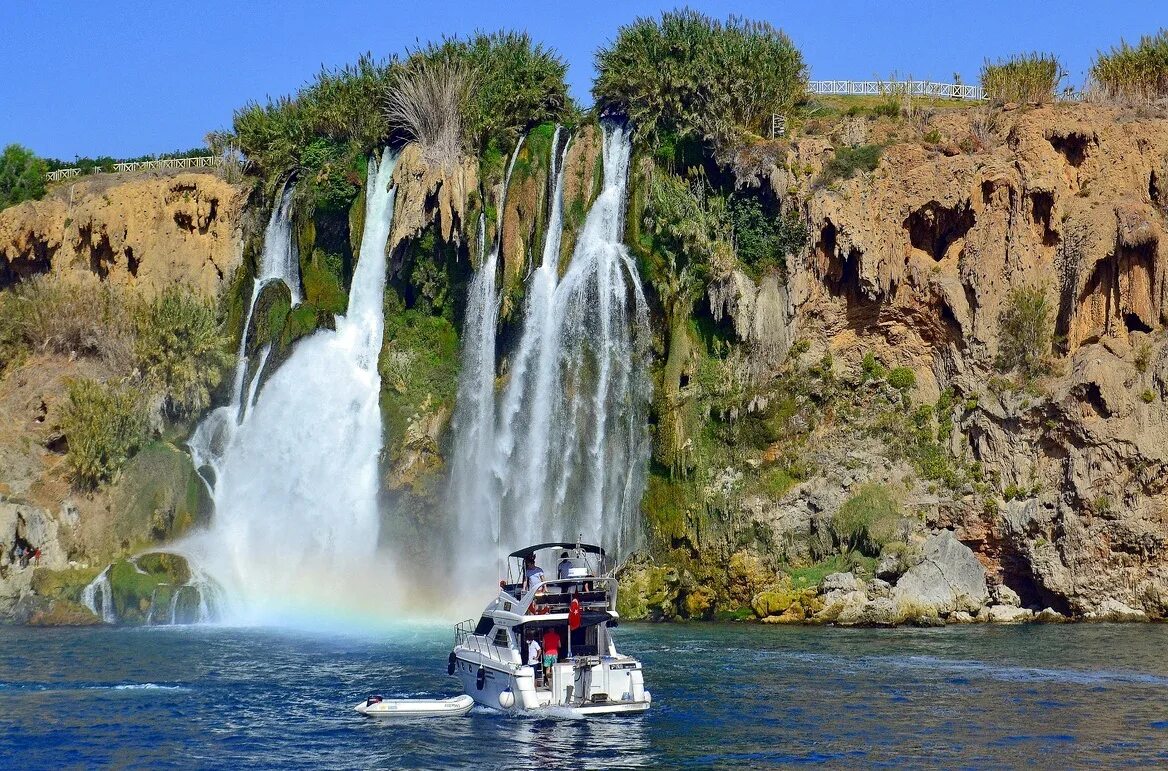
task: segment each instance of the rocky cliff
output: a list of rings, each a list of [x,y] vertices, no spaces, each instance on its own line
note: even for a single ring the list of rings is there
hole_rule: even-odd
[[[155,292],[173,283],[186,283],[213,297],[224,287],[241,261],[243,249],[242,212],[248,196],[245,188],[208,173],[101,175],[58,184],[44,200],[26,202],[0,212],[0,289],[32,274],[90,272],[109,282]]]
[[[808,237],[784,259],[766,269],[718,258],[691,305],[663,303],[673,289],[653,283],[641,227],[651,159],[637,158],[628,236],[646,274],[655,327],[654,459],[643,504],[649,546],[623,566],[625,613],[632,618],[756,618],[770,622],[894,623],[1163,617],[1168,611],[1168,464],[1165,247],[1168,120],[1156,113],[1077,106],[920,110],[900,117],[848,115],[796,125],[792,140],[754,142],[710,160],[706,171],[798,222]],[[452,168],[431,168],[411,146],[400,156],[384,346],[379,361],[387,442],[383,452],[384,532],[421,565],[436,551],[466,284],[477,260],[480,213],[487,245],[502,237],[499,383],[505,383],[528,272],[543,240],[550,175],[552,126],[535,129],[521,148],[504,206],[501,185],[507,158],[495,149]],[[64,471],[60,412],[70,379],[110,377],[103,359],[43,350],[0,376],[0,614],[47,622],[86,620],[77,593],[103,566],[182,533],[208,515],[203,490],[181,446],[184,426],[156,434],[115,479],[96,490],[79,491]],[[90,179],[0,213],[0,291],[38,273],[89,276],[148,295],[179,281],[208,296],[226,293],[236,328],[260,215],[245,205],[248,191],[209,174]],[[250,350],[278,338],[276,356],[344,308],[364,203],[360,193],[349,208],[295,215],[306,303],[296,311],[262,296]],[[594,125],[573,129],[565,154],[563,254],[568,255],[599,185],[600,146]],[[42,546],[40,573],[14,565],[9,551],[16,538]],[[838,172],[843,158],[862,148],[880,157],[872,169]],[[160,578],[119,601],[146,615]]]
[[[922,575],[936,533],[950,532],[984,567],[991,589],[1026,606],[1078,616],[1164,616],[1168,579],[1168,517],[1165,324],[1167,317],[1164,181],[1168,168],[1168,121],[1155,114],[1078,105],[1018,110],[952,110],[901,121],[861,118],[841,121],[826,132],[742,151],[733,161],[739,185],[770,191],[811,226],[808,246],[788,260],[787,278],[752,280],[738,270],[715,278],[707,295],[709,316],[742,350],[740,361],[714,363],[746,383],[733,406],[740,424],[760,423],[774,434],[712,452],[719,467],[696,469],[706,487],[700,507],[676,503],[686,487],[661,479],[645,504],[663,558],[635,579],[657,593],[643,614],[699,616],[743,606],[749,597],[785,589],[802,568],[841,559],[852,572],[876,584],[846,620],[876,623],[977,612],[992,596],[964,604],[929,600],[931,586],[948,584]],[[1025,378],[1001,362],[1018,330],[1002,321],[1022,291],[1049,310],[1041,367]],[[839,513],[877,483],[895,500],[893,531],[858,549]],[[844,147],[883,145],[874,171],[827,183],[823,170]],[[835,621],[830,581],[795,616]],[[694,384],[710,362],[694,355],[681,378]],[[761,572],[741,587],[742,564],[758,558]],[[766,607],[755,613],[776,618],[794,603]],[[721,565],[710,592],[709,564]]]

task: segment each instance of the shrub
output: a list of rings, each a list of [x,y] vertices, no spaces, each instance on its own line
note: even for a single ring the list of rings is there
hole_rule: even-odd
[[[1099,53],[1090,70],[1090,77],[1102,92],[1104,98],[1121,102],[1138,103],[1150,102],[1168,95],[1168,29],[1161,29],[1156,35],[1142,37],[1138,46],[1133,47],[1122,41],[1108,53]]]
[[[172,417],[183,419],[194,415],[209,405],[212,389],[218,385],[233,359],[228,349],[229,341],[217,322],[214,304],[199,297],[184,287],[170,287],[155,300],[138,307],[134,317],[136,339],[134,349],[138,367],[146,387],[162,398],[164,408]]]
[[[144,400],[141,392],[125,384],[105,384],[89,379],[80,379],[69,384],[68,393],[69,400],[62,411],[62,429],[67,440],[66,461],[78,484],[92,488],[112,479],[145,440],[147,431]]]
[[[301,184],[297,186],[296,193],[298,197],[306,198],[311,202],[312,210],[319,209],[323,211],[347,211],[356,194],[363,175],[366,158],[364,154],[351,152],[351,147],[331,139],[320,137],[312,141],[300,152],[298,165],[301,171]]]
[[[833,516],[831,521],[832,529],[838,544],[843,552],[859,551],[868,556],[878,556],[884,544],[895,539],[901,515],[900,505],[885,485],[870,483],[862,486]]]
[[[55,274],[32,276],[6,292],[0,331],[0,344],[63,354],[97,356],[119,372],[128,372],[132,362],[132,333],[130,299],[113,287],[94,278],[65,279]]]
[[[534,42],[526,32],[500,31],[492,33],[479,33],[467,39],[450,38],[437,45],[432,44],[411,56],[408,66],[420,60],[435,62],[445,61],[464,68],[474,83],[463,103],[461,114],[466,135],[472,145],[481,150],[493,145],[511,148],[517,141],[520,134],[538,123],[564,121],[571,107],[565,79],[566,65],[554,51]]]
[[[0,155],[0,209],[28,200],[41,198],[45,191],[45,175],[48,171],[45,161],[35,156],[32,151],[17,144],[9,144]]]
[[[981,84],[988,97],[998,102],[1033,103],[1047,103],[1053,101],[1055,89],[1065,73],[1057,58],[1053,54],[1035,53],[1015,55],[992,64],[987,60],[983,65],[981,73]]]
[[[894,388],[898,390],[905,391],[915,387],[916,383],[915,374],[910,368],[904,367],[897,367],[890,371],[888,375],[888,383]]]
[[[887,370],[876,358],[872,352],[867,352],[861,363],[862,382],[865,382],[873,380],[877,381],[885,378],[887,374]]]
[[[1137,371],[1142,374],[1147,371],[1151,362],[1152,354],[1152,349],[1150,344],[1145,341],[1138,346],[1133,359],[1133,363]]]
[[[852,147],[842,146],[836,148],[834,157],[825,164],[820,179],[820,184],[825,185],[841,179],[851,179],[857,171],[868,172],[872,171],[877,167],[883,148],[876,144],[867,144]]]
[[[786,34],[767,23],[731,17],[724,23],[687,8],[663,13],[660,19],[640,18],[619,30],[616,41],[596,53],[597,78],[592,91],[599,110],[620,112],[629,118],[639,139],[656,139],[665,134],[699,137],[721,145],[734,141],[743,131],[760,132],[772,113],[786,113],[805,95],[807,68],[800,53]]]
[[[799,253],[805,246],[810,232],[796,211],[791,211],[784,215],[767,213],[757,197],[748,195],[736,194],[729,198],[728,211],[733,233],[735,251],[740,261],[756,276],[773,269],[785,275],[787,255]]]
[[[1044,286],[1032,287],[1016,287],[1009,292],[1007,302],[1000,315],[998,336],[999,348],[997,367],[1002,372],[1019,371],[1029,380],[1045,372],[1048,368],[1047,357],[1051,343],[1051,309]]]
[[[1149,389],[1145,389],[1141,394],[1140,397],[1143,402],[1148,404],[1152,403],[1155,399],[1155,395],[1153,391]]]
[[[690,184],[669,172],[657,172],[650,181],[649,192],[644,214],[644,231],[651,241],[649,275],[665,303],[676,311],[687,311],[695,292],[705,285],[713,263],[720,257],[725,261],[731,258],[732,248],[722,235],[727,231],[725,199],[712,194],[704,180],[697,180]]]

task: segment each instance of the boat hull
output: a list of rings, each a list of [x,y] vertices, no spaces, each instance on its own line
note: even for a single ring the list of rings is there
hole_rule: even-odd
[[[354,708],[357,712],[368,717],[398,719],[444,717],[456,717],[465,715],[473,708],[475,701],[469,696],[464,694],[446,699],[384,699],[377,701],[370,699],[357,704]]]
[[[494,662],[472,661],[456,655],[454,673],[461,683],[467,695],[477,703],[492,709],[515,714],[545,714],[550,717],[567,718],[583,718],[602,715],[642,713],[651,706],[651,695],[645,690],[639,700],[576,701],[569,703],[554,703],[550,691],[533,689],[531,677],[523,674],[524,667],[516,672],[508,671],[507,665]]]

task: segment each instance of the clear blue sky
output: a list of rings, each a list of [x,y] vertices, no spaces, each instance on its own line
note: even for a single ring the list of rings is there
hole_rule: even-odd
[[[525,29],[536,39],[559,50],[568,62],[572,94],[588,105],[594,50],[612,39],[621,24],[674,7],[673,3],[591,0],[566,3],[555,0],[460,3],[449,0],[371,1],[343,0],[208,0],[173,4],[164,0],[0,0],[0,145],[19,141],[42,155],[71,159],[77,155],[132,156],[200,145],[207,130],[229,126],[233,109],[247,101],[292,92],[320,68],[352,62],[363,50],[383,56],[442,35],[508,27]],[[1095,52],[1127,38],[1130,42],[1168,23],[1168,9],[1163,0],[1128,2],[1053,2],[984,0],[978,3],[926,2],[739,0],[735,2],[693,2],[689,6],[722,18],[732,13],[770,21],[788,32],[805,54],[813,77],[867,79],[895,75],[949,81],[955,73],[974,83],[984,58],[1031,50],[1052,51],[1062,59],[1072,84],[1081,84]]]

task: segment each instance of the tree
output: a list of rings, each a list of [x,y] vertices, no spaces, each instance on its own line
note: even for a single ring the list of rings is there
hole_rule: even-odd
[[[30,150],[18,144],[9,144],[0,156],[0,209],[31,199],[39,199],[45,193],[45,176],[47,172],[47,166],[44,160],[39,158]]]

